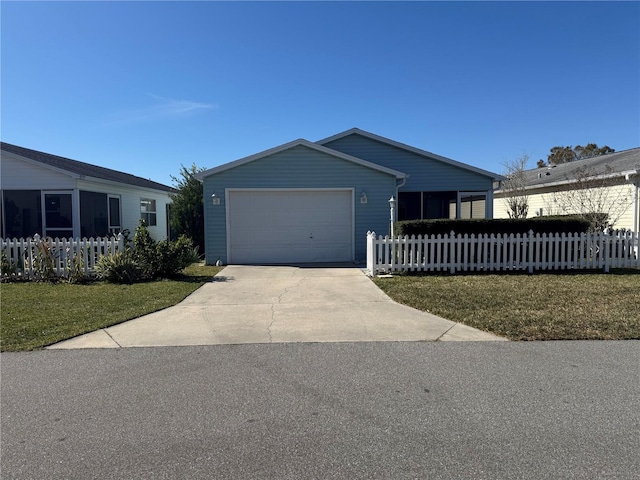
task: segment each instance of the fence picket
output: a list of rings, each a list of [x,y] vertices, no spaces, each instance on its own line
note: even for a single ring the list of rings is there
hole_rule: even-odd
[[[374,232],[367,232],[367,267],[372,275],[385,271],[448,271],[452,273],[463,271],[496,271],[519,270],[531,273],[537,271],[587,269],[601,269],[607,272],[612,268],[640,268],[640,259],[638,255],[638,236],[637,232],[607,233],[535,233],[531,231],[524,234],[472,234],[458,235],[454,233],[420,236],[376,237]],[[63,239],[52,242],[52,247],[60,252],[61,270],[70,264],[75,255],[82,255],[87,270],[91,271],[98,257],[117,248],[124,243],[113,239],[99,239],[67,240]],[[11,259],[22,258],[25,276],[28,269],[32,270],[37,253],[36,243],[39,239],[28,240],[2,239],[2,247]]]
[[[6,255],[9,263],[14,266],[17,274],[26,278],[35,278],[36,272],[36,264],[40,261],[40,257],[46,249],[49,249],[53,270],[57,276],[68,277],[70,268],[77,262],[82,261],[85,275],[91,275],[99,258],[106,254],[118,252],[124,250],[124,243],[122,235],[110,238],[87,239],[57,238],[41,238],[37,233],[33,238],[1,239],[0,246],[2,250]]]

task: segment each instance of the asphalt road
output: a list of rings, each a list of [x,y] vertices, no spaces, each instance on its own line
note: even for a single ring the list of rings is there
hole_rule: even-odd
[[[640,478],[640,341],[619,342],[477,343],[424,343],[284,344],[51,351],[1,355],[1,478],[6,479],[315,479],[375,479]]]

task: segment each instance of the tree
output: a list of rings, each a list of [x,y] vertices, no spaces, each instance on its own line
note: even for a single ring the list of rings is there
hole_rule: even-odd
[[[502,189],[505,194],[504,201],[508,209],[508,214],[509,218],[526,218],[528,214],[528,193],[526,189],[527,185],[525,171],[529,159],[529,155],[524,154],[515,159],[504,163],[506,180],[502,182]]]
[[[578,145],[576,147],[566,146],[558,146],[551,148],[547,160],[547,164],[541,158],[537,164],[540,169],[548,165],[557,165],[570,162],[607,154],[616,152],[615,150],[606,145],[602,147],[598,147],[596,143],[589,143],[585,147]]]
[[[172,235],[175,238],[184,235],[191,239],[201,254],[204,252],[204,218],[203,187],[202,183],[195,178],[196,174],[206,169],[199,168],[194,164],[188,169],[181,164],[180,177],[171,176],[174,183],[174,187],[178,192],[170,194],[172,202],[170,209],[170,224]]]
[[[630,184],[617,185],[612,181],[613,168],[607,165],[603,172],[596,172],[582,166],[575,172],[572,179],[567,178],[570,182],[566,189],[560,190],[553,193],[547,205],[547,210],[551,214],[577,214],[590,222],[592,230],[600,231],[608,227],[613,227],[632,205],[633,201],[633,192]]]

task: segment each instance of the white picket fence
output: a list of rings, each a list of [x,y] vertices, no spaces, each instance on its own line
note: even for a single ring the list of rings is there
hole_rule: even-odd
[[[473,271],[526,271],[531,273],[535,271],[589,269],[603,269],[606,273],[612,268],[640,268],[640,259],[638,253],[638,233],[629,232],[608,234],[602,233],[535,234],[531,231],[527,234],[456,235],[452,230],[451,234],[423,236],[376,237],[375,232],[367,232],[367,269],[371,275],[404,271],[447,271],[451,273]]]
[[[112,237],[82,239],[76,238],[42,238],[37,234],[32,238],[8,239],[0,239],[0,250],[6,258],[11,267],[9,272],[2,271],[2,275],[15,275],[30,279],[38,277],[38,265],[45,261],[53,263],[53,270],[57,276],[67,278],[70,269],[77,267],[87,275],[91,275],[96,263],[101,256],[124,250],[124,238],[122,234]]]

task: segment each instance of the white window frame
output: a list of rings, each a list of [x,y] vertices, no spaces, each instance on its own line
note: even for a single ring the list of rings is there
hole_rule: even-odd
[[[140,218],[145,220],[147,227],[157,226],[157,200],[152,198],[144,197],[140,197]],[[153,224],[143,217],[144,214],[153,214],[155,220]],[[142,207],[143,202],[147,203],[148,208],[153,204],[153,210],[149,210],[143,211],[143,205]]]
[[[121,196],[113,194],[107,194],[107,201],[108,223],[108,230],[110,234],[115,235],[122,230],[122,205]],[[110,202],[112,198],[117,199],[119,206],[118,212],[119,214],[118,225],[114,225],[112,222],[111,213]]]

